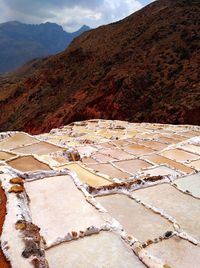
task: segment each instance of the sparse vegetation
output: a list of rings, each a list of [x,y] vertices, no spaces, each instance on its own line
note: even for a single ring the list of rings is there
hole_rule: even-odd
[[[200,124],[200,74],[199,66],[200,58],[199,32],[200,24],[200,6],[199,1],[171,1],[159,0],[150,6],[117,23],[102,27],[86,33],[76,39],[64,53],[39,61],[32,63],[8,77],[0,76],[1,95],[0,100],[0,130],[18,129],[36,133],[47,131],[54,127],[69,123],[75,120],[94,118],[121,119],[137,122],[144,121],[155,122]]]

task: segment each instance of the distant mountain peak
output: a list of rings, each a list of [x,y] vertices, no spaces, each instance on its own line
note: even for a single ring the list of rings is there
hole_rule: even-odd
[[[18,25],[22,24],[22,22],[15,20],[14,21],[10,21],[8,22],[9,24]]]
[[[82,30],[86,31],[91,29],[88,25],[84,25],[78,30]]]
[[[39,26],[44,27],[50,29],[61,31],[61,30],[64,31],[63,27],[60,25],[56,23],[50,22],[44,22],[46,23],[42,23],[37,26]]]
[[[22,25],[23,23],[15,20],[13,21],[11,21],[0,23],[0,25],[4,25],[15,26]]]
[[[25,63],[35,58],[44,57],[58,53],[66,49],[73,39],[81,34],[85,31],[91,29],[85,25],[75,32],[69,33],[64,30],[63,27],[58,24],[54,23],[48,21],[40,24],[27,24],[17,21],[9,21],[4,23],[0,24],[0,45],[1,49],[0,54],[0,72],[4,72],[11,71],[21,66]]]
[[[84,25],[78,29],[75,33],[79,34],[78,35],[86,31],[92,30],[91,29],[89,26],[85,25]]]

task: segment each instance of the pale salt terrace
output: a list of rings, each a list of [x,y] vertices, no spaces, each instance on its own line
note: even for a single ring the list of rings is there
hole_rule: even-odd
[[[200,173],[199,173],[192,175],[183,177],[179,179],[178,179],[174,182],[176,186],[177,184],[178,189],[183,190],[181,191],[186,191],[199,198],[200,198]]]
[[[62,166],[55,169],[60,169],[62,170],[64,168],[68,169],[72,171],[77,175],[81,182],[86,183],[87,183],[92,186],[96,187],[100,186],[107,185],[111,184],[111,182],[112,181],[106,180],[100,176],[98,176],[81,166],[77,164],[67,164],[69,165]]]
[[[181,268],[179,267],[192,268],[199,268],[200,251],[198,247],[183,239],[181,239],[177,237],[174,237],[167,240],[165,240],[159,243],[150,245],[147,249],[149,253],[165,261],[165,262],[169,265],[165,267]]]
[[[12,167],[20,171],[25,172],[41,170],[50,170],[50,167],[46,164],[41,162],[32,156],[25,156],[23,157],[19,157],[13,160],[8,161],[7,163]]]
[[[47,154],[63,150],[61,148],[56,146],[49,143],[43,142],[38,142],[40,143],[31,144],[33,145],[26,146],[19,148],[14,149],[11,151],[15,153],[26,154],[35,154],[40,155]]]
[[[73,262],[75,267],[80,268],[84,267],[91,268],[96,267],[101,268],[105,267],[114,268],[120,268],[124,267],[129,268],[135,267],[136,268],[143,268],[145,267],[134,254],[128,246],[124,242],[121,238],[114,234],[109,232],[104,232],[97,235],[95,235],[81,239],[78,241],[72,241],[50,249],[46,251],[46,256],[50,266],[50,268],[72,267]]]
[[[73,231],[77,232],[81,231],[85,231],[88,227],[92,226],[101,227],[104,222],[100,215],[85,199],[83,193],[78,190],[75,186],[72,179],[68,176],[56,176],[58,177],[53,177],[26,183],[25,186],[27,193],[29,196],[31,201],[30,204],[30,209],[32,217],[33,222],[38,225],[41,229],[41,233],[45,239],[47,243],[53,242],[56,238],[65,236]]]
[[[181,228],[185,230],[185,231],[196,239],[200,241],[200,235],[199,231],[200,227],[200,200],[197,199],[178,190],[172,186],[168,184],[162,184],[157,186],[149,187],[144,189],[140,189],[133,192],[133,197],[137,198],[146,203],[160,210],[176,219]]]
[[[0,160],[4,160],[5,161],[10,159],[16,156],[15,154],[10,153],[2,151],[0,151]]]
[[[12,136],[2,140],[0,143],[0,149],[7,149],[7,150],[19,147],[20,146],[24,146],[30,144],[31,144],[39,142],[38,140],[33,137],[30,136],[24,133],[14,133]]]
[[[144,242],[149,239],[153,239],[162,235],[167,231],[173,229],[172,224],[163,218],[159,215],[154,213],[140,204],[125,195],[116,194],[114,195],[109,195],[96,198],[108,211],[114,218],[118,220],[125,229],[128,234],[132,235],[142,242]]]
[[[200,137],[200,126],[179,126],[143,123],[139,124],[120,121],[102,120],[91,120],[82,122],[77,122],[41,135],[33,136],[19,132],[10,132],[7,138],[0,140],[1,182],[7,196],[7,214],[3,229],[2,243],[4,252],[9,258],[12,267],[26,268],[34,266],[30,261],[34,258],[40,263],[45,260],[44,268],[49,268],[72,267],[94,267],[98,268],[111,267],[151,267],[178,267],[198,267],[200,255],[200,211],[200,176],[198,172],[200,168],[200,145],[192,144],[190,139]],[[16,222],[22,219],[26,222],[31,222],[40,228],[40,242],[38,246],[43,253],[42,257],[35,252],[27,258],[23,257],[22,250],[28,250],[26,240],[31,240],[29,231],[24,232],[24,223],[19,223],[17,230],[15,226]],[[71,157],[75,161],[70,161],[65,154],[66,149],[75,157],[75,152],[79,152],[81,158]],[[17,177],[22,176],[23,183]],[[15,178],[12,183],[9,178]]]

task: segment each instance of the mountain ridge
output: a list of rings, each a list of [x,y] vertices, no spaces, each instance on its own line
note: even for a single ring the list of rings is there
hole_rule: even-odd
[[[23,64],[35,58],[40,57],[44,57],[50,55],[55,54],[64,50],[70,43],[73,39],[85,31],[91,29],[87,26],[83,26],[75,32],[69,33],[63,30],[62,26],[55,23],[48,22],[39,24],[25,24],[21,22],[17,21],[8,21],[10,22],[0,23],[0,72],[5,72],[12,71],[19,67]]]

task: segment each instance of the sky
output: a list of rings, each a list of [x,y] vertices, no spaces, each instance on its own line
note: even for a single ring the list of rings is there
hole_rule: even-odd
[[[116,21],[120,20],[138,10],[154,0],[0,0],[0,7],[1,13],[0,18],[0,22],[3,22],[15,20],[25,23],[36,24],[47,22],[47,21],[57,23],[63,26],[65,30],[70,32],[74,31],[78,29],[83,25],[87,25],[93,28]]]

